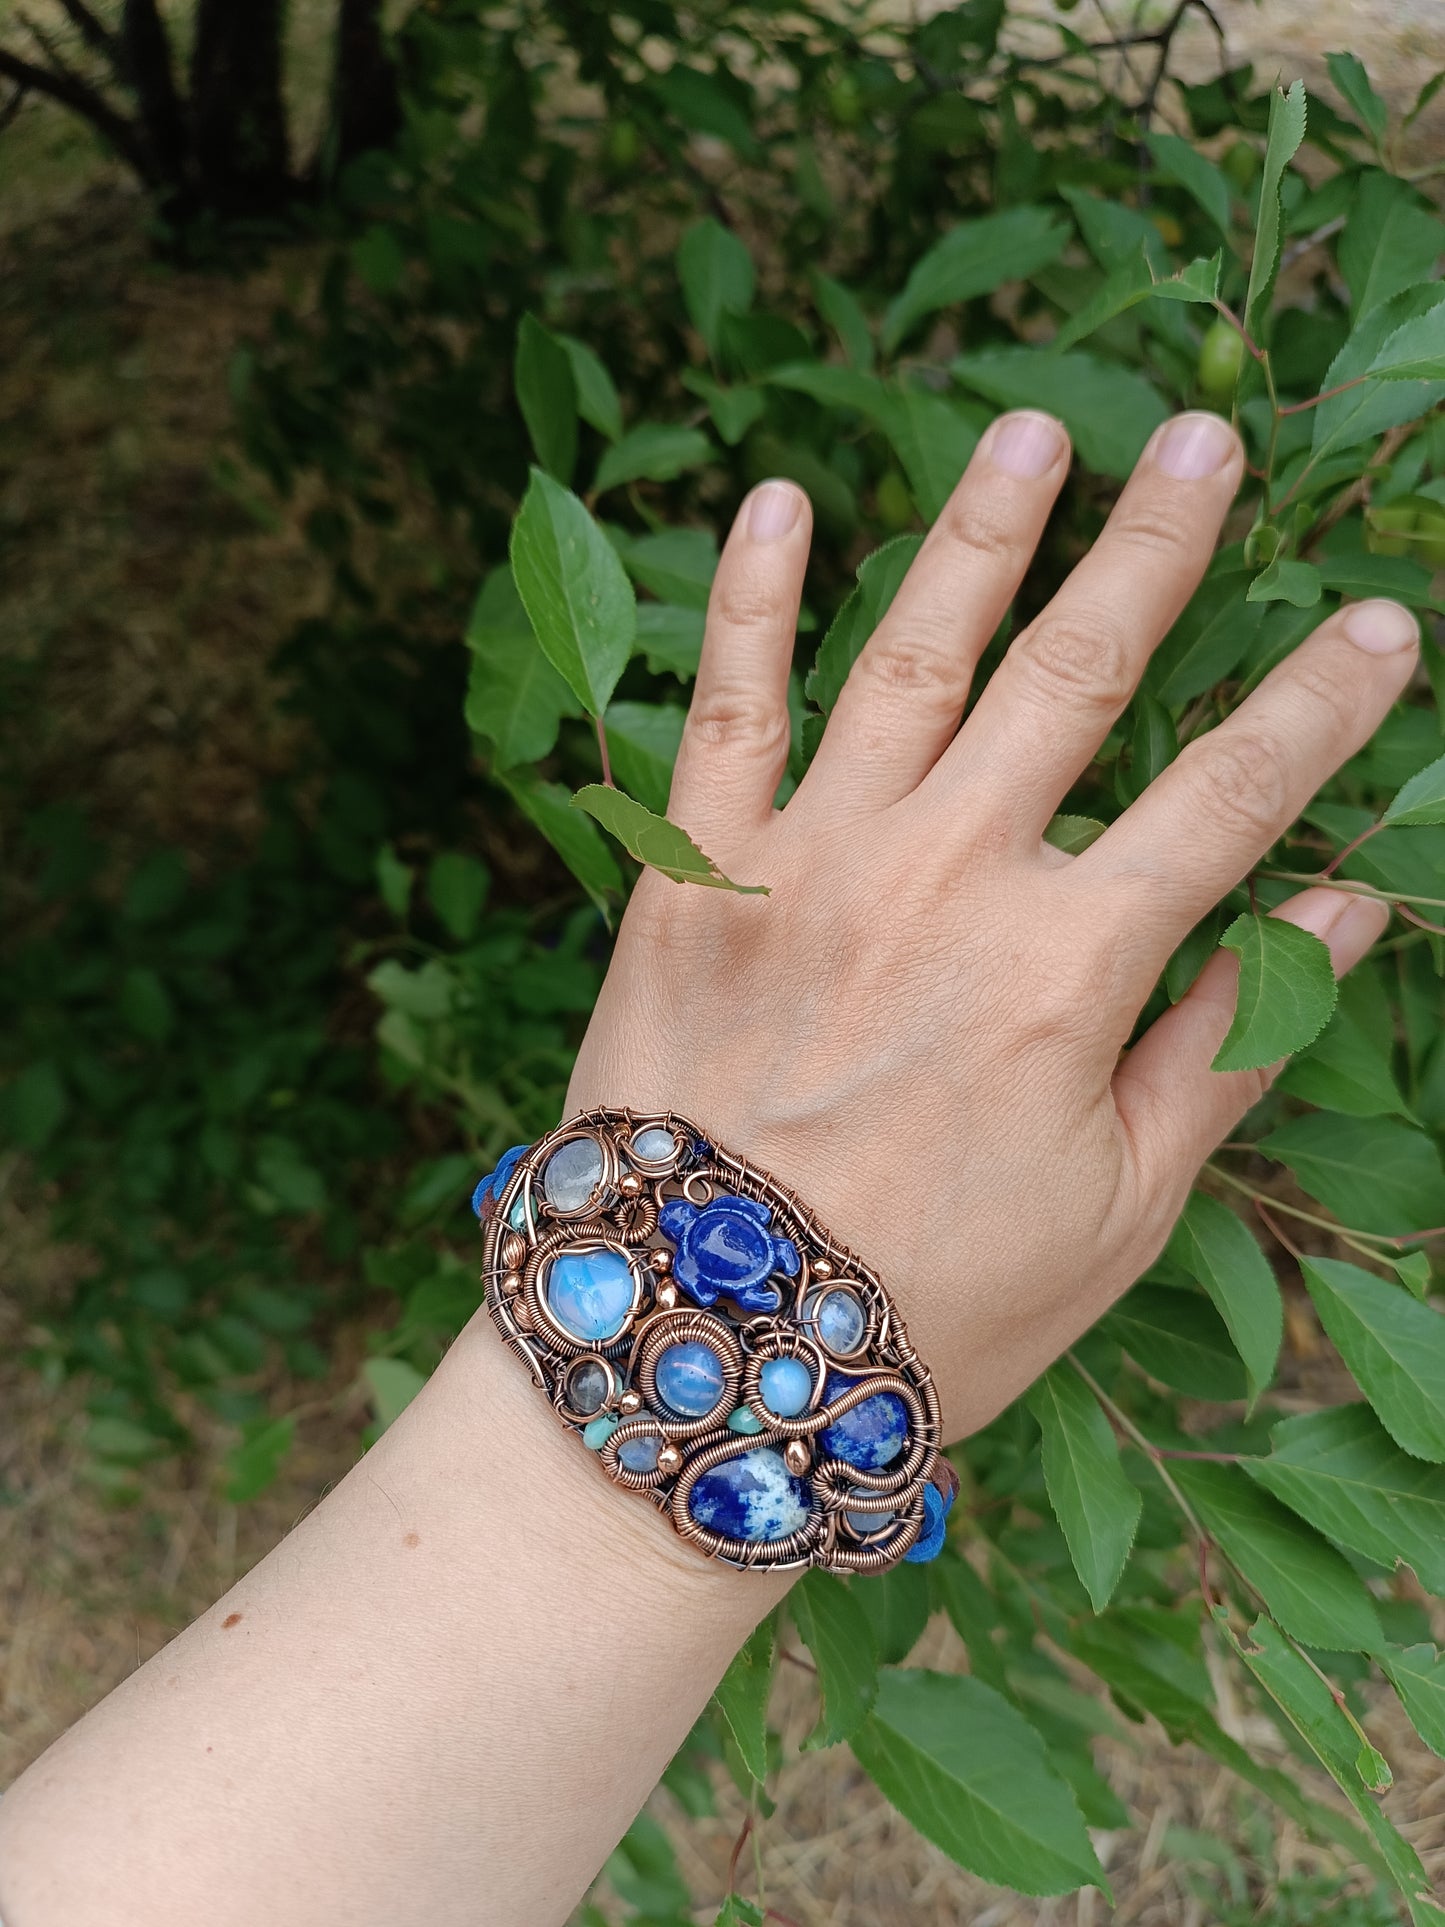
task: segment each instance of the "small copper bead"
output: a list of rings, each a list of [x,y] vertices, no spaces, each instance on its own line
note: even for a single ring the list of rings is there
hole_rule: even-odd
[[[789,1472],[797,1476],[805,1474],[810,1468],[812,1461],[812,1455],[807,1442],[799,1437],[788,1441],[784,1451],[784,1460]]]
[[[622,1393],[618,1403],[618,1408],[623,1414],[628,1416],[633,1415],[642,1409],[644,1402],[640,1393],[632,1388]]]
[[[514,1270],[508,1270],[501,1282],[503,1292],[509,1295],[515,1294],[521,1291],[523,1282],[521,1275]]]
[[[525,1242],[518,1233],[512,1231],[507,1234],[502,1243],[500,1255],[503,1266],[509,1271],[515,1270],[523,1261],[526,1249]]]
[[[659,1274],[666,1274],[671,1270],[673,1259],[672,1253],[663,1247],[648,1253],[648,1261],[652,1269]]]
[[[683,1462],[683,1454],[675,1444],[666,1444],[659,1451],[657,1464],[659,1470],[670,1477],[681,1469]]]
[[[620,1177],[617,1184],[617,1189],[622,1196],[629,1198],[635,1198],[641,1195],[643,1188],[643,1180],[636,1172],[628,1171]]]
[[[664,1310],[673,1310],[679,1302],[678,1288],[672,1281],[666,1280],[658,1285],[654,1295],[657,1308]]]
[[[821,1279],[831,1278],[834,1274],[834,1265],[825,1257],[820,1257],[812,1262],[811,1269],[814,1276]]]

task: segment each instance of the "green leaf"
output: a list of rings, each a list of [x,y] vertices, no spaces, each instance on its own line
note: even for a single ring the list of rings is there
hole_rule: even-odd
[[[1312,563],[1284,557],[1277,557],[1251,581],[1245,600],[1252,603],[1283,601],[1300,608],[1309,608],[1318,603],[1323,592],[1323,583],[1320,569]]]
[[[1418,195],[1404,182],[1376,169],[1363,174],[1338,247],[1338,265],[1351,294],[1351,307],[1356,320],[1403,291],[1430,279],[1445,244],[1445,226],[1425,206]]]
[[[882,1674],[874,1710],[851,1744],[860,1764],[904,1817],[956,1862],[987,1880],[1033,1895],[1069,1892],[1087,1883],[1109,1890],[1071,1790],[1052,1765],[1042,1738],[1000,1693],[965,1675],[889,1669]]]
[[[1105,1319],[1103,1329],[1119,1343],[1148,1375],[1193,1397],[1224,1401],[1246,1396],[1247,1376],[1225,1325],[1206,1298],[1189,1291],[1149,1285],[1136,1285]]]
[[[1433,1282],[1433,1269],[1427,1252],[1417,1250],[1388,1260],[1400,1281],[1413,1296],[1423,1302],[1429,1297]]]
[[[908,388],[893,398],[884,429],[904,469],[922,515],[929,521],[938,518],[978,444],[980,428],[964,416],[958,406],[942,396]]]
[[[603,1869],[606,1878],[622,1901],[659,1927],[677,1927],[693,1915],[691,1894],[677,1864],[675,1851],[663,1827],[646,1809],[636,1817]]]
[[[833,1575],[814,1569],[791,1591],[788,1606],[800,1635],[815,1660],[823,1706],[818,1724],[804,1744],[805,1749],[822,1748],[852,1737],[875,1701],[878,1673],[873,1634],[868,1615],[847,1585]]]
[[[637,645],[652,673],[669,673],[683,681],[694,679],[698,669],[704,632],[704,617],[700,611],[664,603],[643,603],[638,606]]]
[[[1386,338],[1366,372],[1391,381],[1437,381],[1445,377],[1445,303],[1441,303],[1403,323]]]
[[[1258,222],[1244,313],[1246,329],[1257,342],[1262,339],[1264,322],[1270,306],[1279,261],[1282,218],[1281,185],[1286,168],[1304,139],[1307,111],[1304,83],[1297,80],[1286,94],[1277,88],[1271,90],[1266,152],[1261,182]]]
[[[1355,54],[1348,52],[1330,52],[1325,55],[1326,66],[1337,89],[1377,147],[1383,140],[1388,126],[1388,113],[1385,103],[1373,89],[1363,64]]]
[[[1360,1117],[1404,1113],[1407,1107],[1395,1079],[1391,1063],[1393,1036],[1379,1037],[1368,1029],[1360,1013],[1362,991],[1380,981],[1372,975],[1356,973],[1341,985],[1339,1006],[1318,1041],[1289,1065],[1275,1087],[1318,1107]]]
[[[1385,595],[1419,603],[1428,599],[1431,580],[1430,572],[1411,558],[1357,552],[1333,557],[1323,557],[1317,565],[1324,589],[1355,597]]]
[[[764,378],[769,385],[805,394],[829,407],[856,412],[883,428],[889,424],[895,401],[895,391],[876,375],[830,363],[807,361],[782,363],[768,370]]]
[[[1435,1146],[1427,1136],[1404,1123],[1381,1117],[1359,1118],[1327,1113],[1313,1113],[1292,1119],[1259,1142],[1259,1149],[1291,1170],[1302,1185],[1345,1224],[1386,1235],[1401,1235],[1445,1224],[1445,1178]]]
[[[1320,1257],[1301,1259],[1301,1268],[1320,1320],[1388,1432],[1405,1451],[1431,1462],[1445,1461],[1445,1318],[1392,1284],[1354,1264]]]
[[[561,334],[556,337],[568,356],[575,389],[577,410],[579,415],[607,439],[615,442],[622,436],[623,428],[620,399],[609,372],[597,354],[584,342],[570,335]]]
[[[580,500],[536,468],[513,526],[510,553],[516,586],[540,646],[591,716],[603,713],[630,654],[637,629],[633,591],[617,554]]]
[[[256,1426],[247,1428],[246,1437],[227,1455],[226,1466],[227,1474],[226,1497],[232,1504],[244,1504],[258,1496],[274,1482],[294,1440],[296,1421],[293,1414],[273,1421],[260,1421]]]
[[[849,289],[815,268],[811,273],[810,279],[818,314],[837,336],[848,362],[854,368],[867,373],[873,367],[875,353],[871,327],[861,306]]]
[[[624,893],[622,873],[594,822],[572,808],[571,794],[559,784],[545,782],[530,772],[499,777],[518,807],[549,842],[606,917],[610,911],[610,900]]]
[[[1157,170],[1167,180],[1173,181],[1193,198],[1227,240],[1231,225],[1231,198],[1229,185],[1223,173],[1190,142],[1178,136],[1162,132],[1147,131],[1144,138]]]
[[[1221,939],[1221,947],[1234,952],[1241,962],[1235,1012],[1228,1032],[1211,1065],[1216,1072],[1227,1072],[1266,1067],[1315,1040],[1333,1013],[1338,991],[1328,948],[1321,939],[1282,918],[1245,914],[1234,920]]]
[[[397,1358],[375,1357],[366,1361],[362,1368],[362,1376],[365,1382],[378,1426],[383,1430],[389,1427],[421,1390],[426,1382],[424,1376],[406,1361]]]
[[[1084,466],[1100,474],[1124,480],[1132,470],[1147,440],[1170,412],[1154,388],[1137,372],[1082,352],[1040,354],[1036,348],[1020,345],[959,357],[950,366],[955,378],[964,386],[1005,408],[1032,406],[1052,412],[1065,422]]]
[[[746,159],[756,159],[760,151],[750,123],[751,91],[727,72],[709,73],[677,62],[650,83],[652,90],[688,129],[724,140]]]
[[[530,314],[524,315],[518,330],[514,375],[517,397],[539,464],[564,488],[570,483],[576,460],[578,436],[578,408],[573,363],[565,346]]]
[[[577,791],[571,800],[574,809],[586,812],[616,837],[638,862],[656,869],[676,882],[723,888],[745,894],[768,894],[768,886],[739,884],[726,877],[679,827],[613,787],[593,783]]]
[[[1253,1235],[1235,1212],[1205,1192],[1194,1191],[1168,1243],[1167,1256],[1204,1287],[1222,1318],[1246,1369],[1251,1407],[1273,1377],[1283,1333],[1283,1307],[1278,1282]]]
[[[413,868],[401,860],[393,844],[388,841],[378,848],[375,864],[375,874],[378,891],[383,903],[390,913],[400,921],[404,921],[408,914],[414,877]]]
[[[1115,783],[1119,800],[1126,806],[1136,800],[1178,755],[1179,743],[1174,720],[1168,709],[1146,690],[1135,697],[1132,711],[1134,720],[1129,739],[1127,761],[1116,764]]]
[[[750,386],[728,387],[699,370],[686,370],[682,376],[683,385],[706,403],[721,439],[730,447],[740,443],[766,410],[765,396],[758,388]]]
[[[1445,825],[1445,755],[1412,777],[1399,791],[1384,812],[1382,820],[1386,823],[1404,825]]]
[[[603,453],[593,487],[599,493],[638,480],[667,481],[711,458],[713,446],[701,431],[681,426],[645,423],[633,429]]]
[[[764,1915],[755,1904],[735,1894],[730,1894],[725,1900],[713,1927],[764,1927]]]
[[[805,683],[805,696],[826,715],[830,715],[854,662],[888,609],[922,545],[922,536],[907,534],[894,537],[864,559],[857,568],[857,588],[850,594],[829,626]]]
[[[427,882],[428,896],[434,910],[451,935],[460,942],[465,942],[475,935],[490,886],[489,873],[483,864],[465,852],[444,852],[437,853],[430,865]]]
[[[708,530],[679,528],[643,537],[629,545],[625,557],[627,571],[661,600],[705,612],[718,561],[716,537]]]
[[[544,654],[517,591],[511,567],[505,564],[487,575],[473,608],[465,639],[471,658],[465,708],[467,725],[492,744],[496,769],[503,770],[542,759],[556,746],[561,719],[582,713],[566,681]]]
[[[1253,647],[1265,620],[1265,608],[1247,599],[1251,573],[1223,557],[1210,569],[1150,662],[1144,685],[1166,705],[1182,705],[1209,691],[1235,671]]]
[[[1043,841],[1072,855],[1077,855],[1103,835],[1107,826],[1096,818],[1064,814],[1053,816],[1044,832]]]
[[[687,713],[678,705],[619,702],[611,704],[604,719],[612,769],[619,782],[657,815],[665,815],[674,765]]]
[[[1142,1495],[1123,1472],[1117,1440],[1095,1396],[1067,1364],[1058,1364],[1050,1368],[1029,1392],[1027,1402],[1042,1431],[1042,1462],[1050,1503],[1065,1537],[1074,1567],[1097,1613],[1107,1605],[1129,1557],[1142,1509]]]
[[[728,313],[745,314],[751,306],[756,284],[755,270],[746,246],[738,237],[710,216],[691,227],[678,248],[677,263],[684,301],[692,322],[711,354],[717,356],[721,343],[723,319]]]
[[[1423,1643],[1407,1649],[1387,1648],[1378,1658],[1382,1669],[1395,1688],[1414,1728],[1426,1745],[1439,1756],[1445,1757],[1445,1657],[1432,1645]]]
[[[1252,1628],[1248,1644],[1237,1639],[1221,1610],[1214,1618],[1238,1655],[1346,1795],[1370,1832],[1375,1846],[1401,1893],[1414,1903],[1434,1909],[1430,1884],[1415,1852],[1394,1828],[1361,1778],[1356,1764],[1359,1748],[1357,1734],[1334,1698],[1330,1686],[1284,1640],[1277,1628],[1261,1617]]]
[[[774,1629],[771,1617],[763,1619],[728,1667],[713,1697],[733,1737],[744,1764],[754,1780],[761,1784],[767,1777],[767,1711],[771,1688],[774,1653]]]
[[[1020,206],[959,224],[916,261],[901,291],[886,312],[883,330],[884,353],[892,354],[917,322],[935,311],[996,290],[1005,282],[1025,279],[1059,258],[1070,238],[1070,227],[1056,212],[1042,207]]]
[[[1175,301],[1212,303],[1217,297],[1222,266],[1222,255],[1196,259],[1175,275],[1160,278],[1154,270],[1146,245],[1142,244],[1109,273],[1094,295],[1063,325],[1048,347],[1055,352],[1065,351],[1124,312],[1152,298]]]
[[[1445,1593],[1445,1470],[1402,1453],[1367,1406],[1362,1402],[1283,1420],[1271,1429],[1271,1455],[1241,1461],[1249,1476],[1329,1538],[1391,1570],[1400,1561],[1410,1566],[1423,1586],[1433,1593]]]
[[[146,1042],[162,1043],[174,1028],[176,1013],[170,993],[158,973],[152,967],[136,965],[126,970],[121,979],[117,1001],[119,1014],[134,1033]]]
[[[1407,289],[1370,309],[1357,324],[1324,376],[1321,392],[1328,397],[1315,408],[1310,462],[1314,466],[1399,424],[1419,418],[1445,394],[1445,383],[1408,383],[1366,377],[1385,346],[1409,320],[1427,315],[1445,303],[1445,286],[1433,283]]]
[[[65,1085],[55,1064],[48,1059],[26,1066],[5,1091],[5,1117],[11,1134],[24,1149],[39,1151],[49,1142],[68,1112],[69,1100]]]
[[[1234,1466],[1174,1460],[1169,1469],[1202,1523],[1284,1629],[1306,1644],[1328,1650],[1375,1652],[1384,1642],[1374,1603],[1362,1580],[1339,1552]]]
[[[929,1579],[924,1566],[903,1562],[878,1575],[860,1576],[851,1581],[851,1591],[869,1619],[878,1660],[885,1665],[901,1663],[912,1652],[927,1624],[931,1607]]]

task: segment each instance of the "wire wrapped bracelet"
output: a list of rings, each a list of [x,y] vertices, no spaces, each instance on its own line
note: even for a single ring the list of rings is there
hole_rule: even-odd
[[[648,1497],[700,1552],[742,1568],[803,1568],[868,1573],[937,1556],[959,1482],[940,1450],[940,1410],[931,1376],[911,1346],[902,1320],[876,1276],[828,1234],[793,1193],[674,1113],[644,1117],[622,1109],[596,1109],[565,1122],[533,1145],[510,1149],[472,1196],[484,1233],[484,1276],[491,1318],[506,1343],[530,1368],[562,1423],[577,1435],[615,1484]]]

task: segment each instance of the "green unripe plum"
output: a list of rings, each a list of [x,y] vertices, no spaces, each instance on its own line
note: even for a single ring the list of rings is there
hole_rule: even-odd
[[[893,469],[884,474],[877,486],[875,497],[876,512],[882,525],[891,532],[900,532],[912,526],[916,519],[915,507],[905,479],[899,470]]]
[[[1236,140],[1225,153],[1220,163],[1223,171],[1233,187],[1242,195],[1250,188],[1260,169],[1260,158],[1256,149],[1246,140]]]
[[[606,132],[605,153],[608,168],[619,174],[627,172],[638,162],[642,149],[642,137],[637,124],[628,118],[610,121]]]
[[[1234,325],[1221,317],[1213,322],[1202,338],[1198,354],[1197,377],[1202,398],[1216,405],[1227,404],[1233,397],[1246,354],[1243,338]]]
[[[829,113],[835,125],[844,129],[857,127],[863,119],[864,109],[861,91],[855,76],[845,73],[829,86],[826,97]]]

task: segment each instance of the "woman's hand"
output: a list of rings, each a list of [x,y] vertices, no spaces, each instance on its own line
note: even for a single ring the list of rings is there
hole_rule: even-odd
[[[603,1104],[683,1111],[795,1189],[890,1286],[939,1385],[949,1438],[987,1422],[1117,1298],[1160,1251],[1202,1161],[1268,1084],[1267,1074],[1209,1069],[1232,1016],[1237,965],[1223,952],[1121,1061],[1143,1003],[1185,933],[1258,862],[1328,776],[1366,741],[1413,674],[1418,630],[1409,613],[1389,602],[1360,603],[1325,622],[1226,721],[1195,740],[1108,832],[1076,859],[1042,842],[1044,830],[1128,703],[1147,662],[1203,575],[1242,472],[1240,443],[1218,417],[1185,414],[1157,431],[1096,545],[1041,615],[1018,635],[960,729],[974,669],[1014,596],[1068,468],[1068,439],[1051,417],[1021,412],[995,422],[849,678],[807,777],[781,812],[772,807],[790,741],[785,696],[810,533],[808,503],[790,483],[766,482],[745,502],[719,567],[669,811],[731,878],[770,886],[766,898],[677,885],[649,870],[636,888],[569,1093],[569,1110]],[[1337,974],[1359,960],[1387,921],[1383,905],[1322,889],[1296,896],[1281,913],[1327,941]]]

